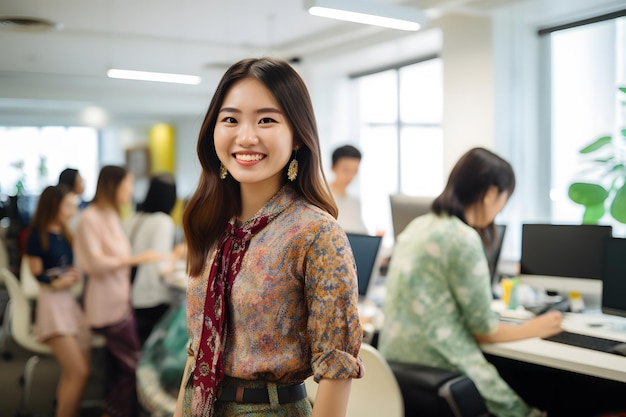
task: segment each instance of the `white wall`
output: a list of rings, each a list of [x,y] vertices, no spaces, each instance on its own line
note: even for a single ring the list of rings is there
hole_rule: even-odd
[[[489,18],[457,15],[448,15],[436,22],[443,34],[443,41],[441,54],[444,64],[444,105],[443,120],[444,142],[444,172],[448,173],[462,154],[471,147],[479,146],[493,149],[494,143],[494,88],[491,20]]]

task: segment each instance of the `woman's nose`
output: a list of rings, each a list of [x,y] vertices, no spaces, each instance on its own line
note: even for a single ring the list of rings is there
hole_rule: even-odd
[[[247,123],[242,124],[237,138],[237,143],[242,146],[247,146],[254,145],[258,143],[258,138],[256,134],[256,130],[254,125]]]

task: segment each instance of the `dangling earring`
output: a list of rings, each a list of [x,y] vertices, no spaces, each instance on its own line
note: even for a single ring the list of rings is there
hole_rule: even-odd
[[[221,163],[220,164],[220,170],[219,177],[223,180],[227,178],[228,172],[225,166]]]
[[[291,181],[293,181],[297,178],[298,172],[298,162],[296,158],[296,156],[297,150],[294,150],[294,155],[288,166],[287,174],[287,178]]]

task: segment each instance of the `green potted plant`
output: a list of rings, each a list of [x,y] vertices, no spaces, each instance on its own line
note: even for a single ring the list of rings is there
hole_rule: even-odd
[[[584,180],[574,182],[569,186],[568,195],[573,202],[584,206],[583,223],[588,224],[597,224],[602,217],[608,212],[612,218],[621,223],[626,224],[626,128],[621,128],[615,138],[609,135],[598,138],[579,151],[583,164],[580,175]],[[626,108],[626,101],[621,101],[622,111]],[[622,93],[626,95],[626,87],[618,88]]]

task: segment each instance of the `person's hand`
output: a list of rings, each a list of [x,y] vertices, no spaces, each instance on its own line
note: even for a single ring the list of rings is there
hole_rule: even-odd
[[[149,250],[145,252],[144,252],[140,255],[142,259],[140,263],[157,262],[164,260],[166,260],[169,256],[169,254],[165,254],[154,250]]]
[[[187,247],[186,243],[182,242],[184,243],[180,243],[175,246],[172,252],[172,256],[174,260],[180,259],[184,259],[186,257],[187,253]]]
[[[538,316],[529,322],[533,327],[536,332],[536,336],[541,338],[546,337],[552,336],[563,331],[561,326],[563,318],[561,312],[557,311],[550,311],[546,313]]]
[[[55,288],[60,289],[69,287],[79,282],[81,278],[80,272],[74,267],[69,267],[62,272],[58,277],[51,282],[51,285]]]

